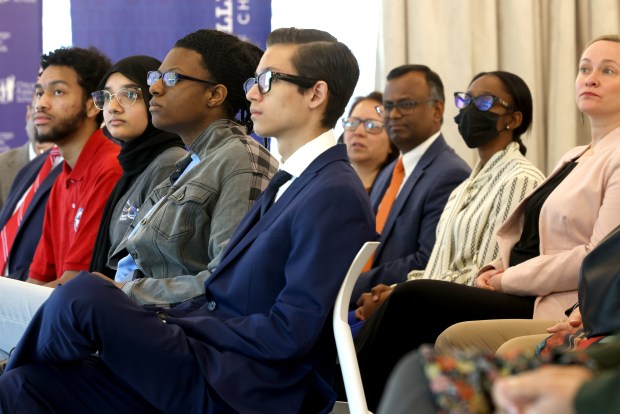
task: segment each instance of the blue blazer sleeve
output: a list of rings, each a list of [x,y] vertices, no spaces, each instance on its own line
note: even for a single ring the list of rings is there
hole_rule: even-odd
[[[271,302],[268,312],[255,313],[255,309],[242,310],[246,315],[229,318],[204,316],[193,319],[190,325],[185,325],[185,320],[174,320],[174,323],[183,324],[184,330],[219,349],[233,351],[254,359],[277,361],[303,356],[316,341],[325,325],[346,272],[353,258],[363,243],[374,239],[374,221],[370,208],[362,209],[364,193],[355,194],[340,186],[326,186],[312,190],[312,202],[308,203],[299,199],[292,203],[289,214],[284,213],[270,229],[259,236],[244,255],[243,261],[252,261],[256,264],[251,272],[242,262],[234,268],[246,269],[248,289],[256,289],[257,294],[252,300],[257,308],[265,308]],[[235,289],[215,275],[207,287],[207,297],[222,297],[220,291]],[[216,303],[221,314],[228,311],[220,308],[234,306],[234,297],[230,304]],[[274,275],[272,281],[263,277],[270,274]],[[281,198],[272,209],[280,202],[287,201]],[[282,279],[276,276],[282,273]]]
[[[425,269],[435,242],[437,225],[446,203],[452,191],[469,176],[471,169],[445,142],[441,136],[429,148],[405,183],[393,207],[389,217],[381,239],[381,244],[375,253],[372,269],[360,276],[353,291],[350,305],[353,310],[356,306],[356,302],[360,295],[378,284],[385,284],[389,285],[405,281],[408,273],[413,269]],[[380,182],[383,187],[378,189],[376,193],[371,194],[371,201],[376,212],[384,187],[388,185],[392,169],[388,166],[387,171],[383,171]]]

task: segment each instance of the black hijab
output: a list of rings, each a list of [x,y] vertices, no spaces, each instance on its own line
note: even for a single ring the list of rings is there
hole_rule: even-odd
[[[157,156],[166,150],[173,147],[185,148],[182,140],[178,135],[160,130],[153,125],[150,113],[147,109],[148,124],[142,135],[128,142],[119,142],[122,148],[118,156],[119,162],[123,170],[123,174],[112,191],[106,203],[96,239],[89,270],[103,273],[112,278],[114,277],[115,271],[107,266],[109,252],[111,245],[109,234],[110,225],[113,219],[113,212],[117,204],[129,189],[136,179]],[[148,109],[150,99],[149,88],[146,82],[148,71],[158,70],[161,62],[154,58],[147,56],[130,56],[119,61],[106,72],[98,85],[98,89],[104,89],[108,78],[114,73],[120,73],[138,85],[142,92],[142,97]],[[104,126],[105,136],[115,139]]]

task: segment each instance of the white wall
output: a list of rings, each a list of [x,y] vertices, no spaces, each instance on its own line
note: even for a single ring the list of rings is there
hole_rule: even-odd
[[[381,0],[272,0],[272,29],[283,27],[313,28],[327,31],[349,46],[359,62],[361,71],[357,87],[354,93],[353,97],[365,95],[375,90],[376,55]],[[337,136],[343,131],[339,124],[335,130]]]
[[[47,53],[60,47],[65,46],[71,46],[72,42],[70,7],[70,0],[42,0],[42,6],[43,22],[42,20],[43,49],[42,53]]]

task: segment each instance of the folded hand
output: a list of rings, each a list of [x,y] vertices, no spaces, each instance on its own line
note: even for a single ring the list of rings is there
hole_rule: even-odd
[[[578,327],[582,327],[582,320],[580,311],[579,307],[575,307],[567,319],[563,321],[559,322],[555,325],[547,329],[547,333],[556,333],[562,331],[566,331]]]
[[[479,274],[475,281],[475,287],[492,290],[502,291],[501,284],[501,275],[505,269],[489,269]]]
[[[362,295],[357,302],[358,307],[354,314],[358,320],[367,320],[371,315],[387,298],[392,293],[393,289],[391,286],[380,284],[371,289],[371,291]]]

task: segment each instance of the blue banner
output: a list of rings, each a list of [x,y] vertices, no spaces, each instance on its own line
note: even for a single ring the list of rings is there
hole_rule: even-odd
[[[271,0],[78,0],[71,0],[71,9],[73,44],[82,47],[95,46],[115,61],[131,55],[142,54],[149,55],[162,60],[177,40],[189,33],[202,28],[211,28],[235,34],[264,48],[266,38],[271,28]]]
[[[25,129],[26,105],[32,102],[33,93],[40,62],[40,58],[42,47],[42,10],[40,0],[0,0],[0,147],[0,152],[23,145],[27,140]]]

